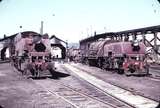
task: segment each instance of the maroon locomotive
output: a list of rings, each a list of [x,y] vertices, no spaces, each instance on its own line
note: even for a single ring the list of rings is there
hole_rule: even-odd
[[[47,71],[47,70],[53,75],[55,69],[53,60],[52,62],[51,59],[51,48],[49,39],[48,34],[44,34],[43,36],[38,34],[34,36],[32,35],[34,34],[29,34],[29,36],[26,36],[24,37],[19,34],[18,34],[15,39],[15,54],[13,58],[14,58],[14,64],[18,70],[21,70],[23,74],[25,74],[29,72],[27,71],[31,72],[32,76],[39,77],[41,72]]]
[[[146,47],[143,43],[137,40],[131,41],[125,41],[111,40],[99,39],[98,41],[82,43],[80,45],[81,53],[82,57],[82,61],[87,64],[91,65],[95,65],[101,68],[106,69],[113,69],[117,71],[117,72],[121,74],[125,73],[128,74],[128,73],[147,74],[149,73],[148,65],[145,59]]]
[[[74,61],[75,63],[80,61],[81,56],[80,51],[79,49],[75,48],[71,48],[69,49],[68,50],[68,55],[69,61]]]

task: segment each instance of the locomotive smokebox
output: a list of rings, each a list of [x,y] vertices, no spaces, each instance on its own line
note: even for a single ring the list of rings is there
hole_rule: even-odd
[[[34,49],[38,52],[45,52],[46,48],[46,47],[41,41],[40,43],[36,43]]]
[[[138,40],[134,40],[132,43],[132,48],[133,46],[132,50],[135,51],[139,51],[140,49],[139,43]]]

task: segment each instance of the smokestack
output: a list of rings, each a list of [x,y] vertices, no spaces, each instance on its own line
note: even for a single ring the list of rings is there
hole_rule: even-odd
[[[96,30],[94,33],[94,36],[96,36]]]
[[[43,23],[45,22],[41,21],[41,23],[40,34],[43,35]]]

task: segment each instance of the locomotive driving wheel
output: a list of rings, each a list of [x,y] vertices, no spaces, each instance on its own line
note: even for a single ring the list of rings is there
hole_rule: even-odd
[[[98,67],[101,68],[102,68],[102,61],[99,57],[98,59]]]
[[[55,68],[53,64],[52,63],[48,63],[48,64],[47,68],[50,73],[52,76],[53,78],[55,75]]]
[[[35,77],[40,77],[40,70],[39,69],[35,71]]]
[[[124,69],[118,69],[118,74],[124,74]]]
[[[149,66],[146,66],[144,70],[145,70],[146,75],[150,75],[149,70]]]
[[[23,71],[22,70],[22,75],[27,75],[29,70],[25,67]]]
[[[101,68],[104,70],[106,70],[106,66],[105,62],[102,62]]]
[[[90,64],[90,60],[89,62],[88,58],[86,58],[85,63],[85,64],[89,66]]]

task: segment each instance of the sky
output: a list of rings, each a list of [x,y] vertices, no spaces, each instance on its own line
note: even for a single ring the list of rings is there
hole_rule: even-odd
[[[110,32],[114,32],[145,27],[151,26],[160,25],[160,3],[156,0],[3,0],[0,3],[0,38],[3,38],[4,35],[9,36],[19,32],[26,31],[34,31],[40,33],[40,25],[42,20],[44,23],[44,33],[48,33],[50,36],[55,35],[59,38],[65,41],[72,42],[80,42],[78,41],[94,34],[94,32],[99,33]],[[22,28],[19,27],[22,26]]]

